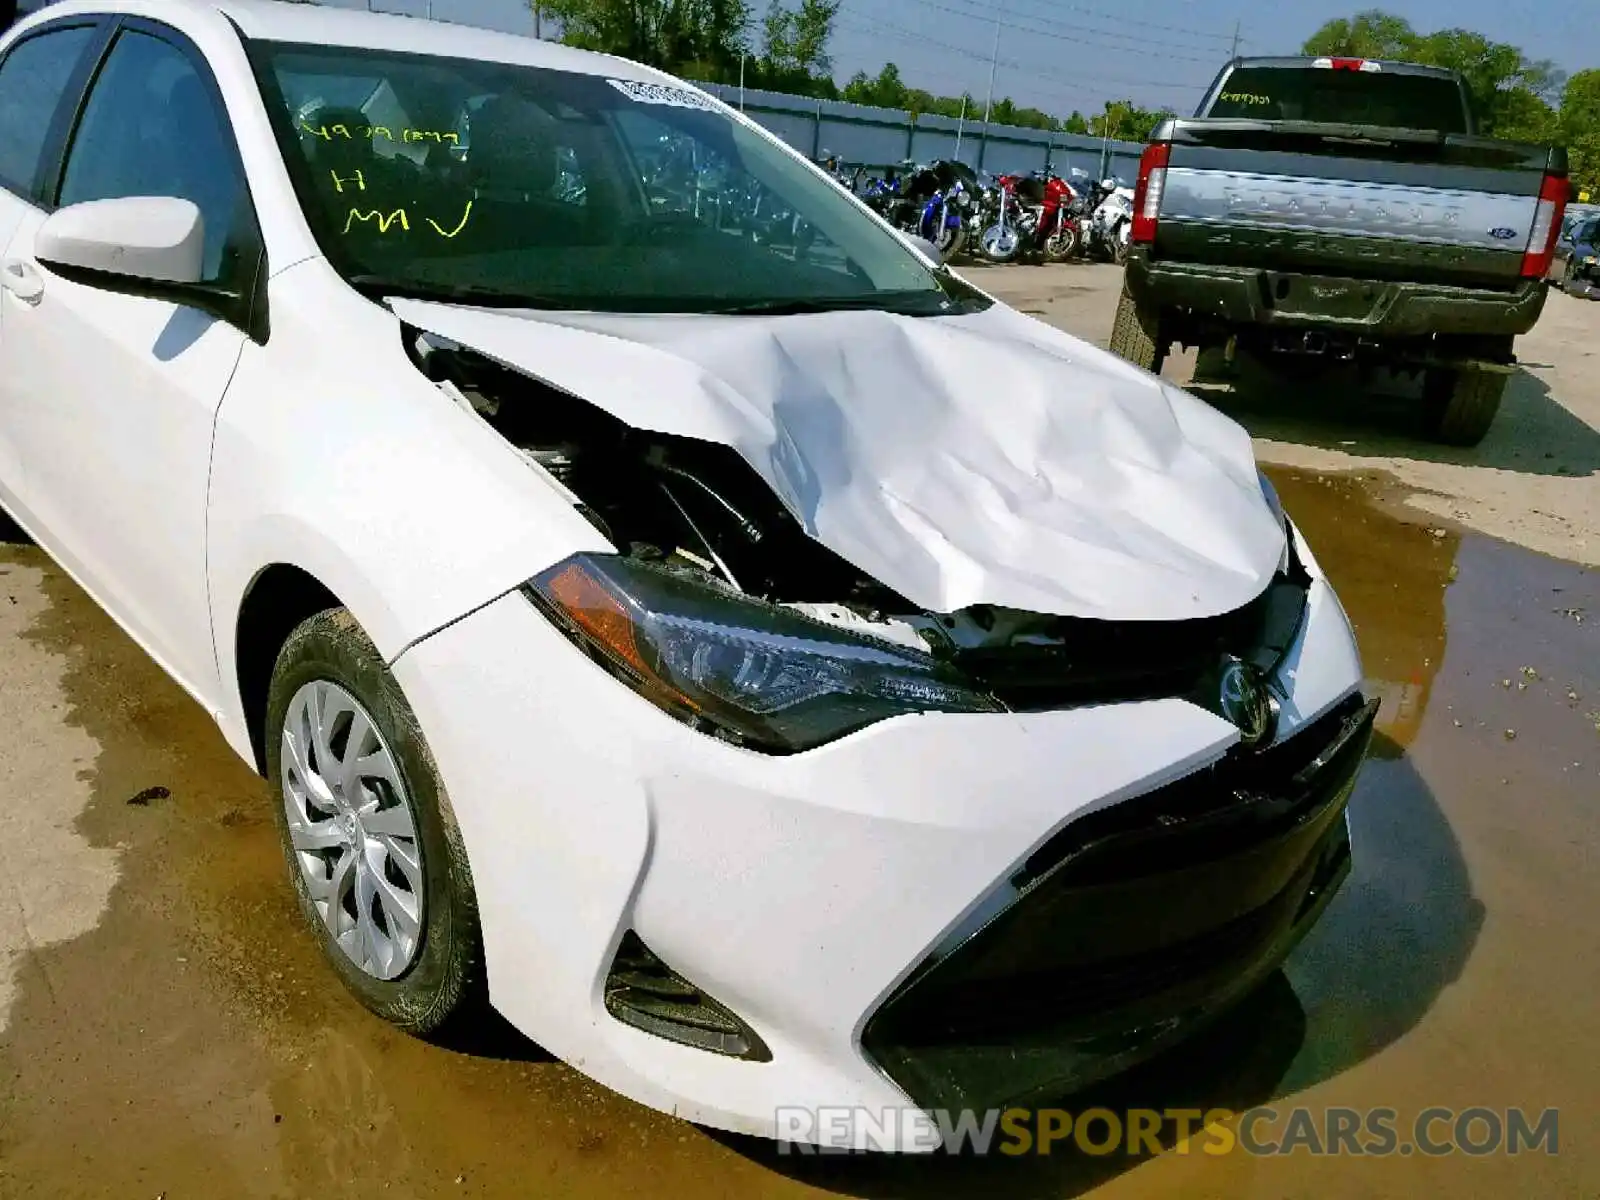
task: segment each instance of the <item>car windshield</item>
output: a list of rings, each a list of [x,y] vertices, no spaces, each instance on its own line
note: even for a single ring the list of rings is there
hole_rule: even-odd
[[[1461,90],[1452,77],[1427,74],[1408,74],[1320,68],[1308,66],[1284,67],[1242,66],[1229,73],[1206,116],[1221,118],[1247,118],[1270,121],[1298,121],[1418,129],[1450,133],[1467,133],[1466,117]]]
[[[251,55],[302,205],[327,256],[350,281],[372,293],[584,310],[771,313],[861,308],[930,316],[984,303],[976,292],[930,267],[805,164],[688,88],[501,63],[377,51],[256,41]]]

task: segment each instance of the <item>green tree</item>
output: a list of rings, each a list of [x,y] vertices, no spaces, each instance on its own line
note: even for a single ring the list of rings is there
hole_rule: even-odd
[[[1531,60],[1516,46],[1491,40],[1472,30],[1454,28],[1421,34],[1403,17],[1375,9],[1328,21],[1303,43],[1302,53],[1406,61],[1452,69],[1461,73],[1472,94],[1481,132],[1492,136],[1538,140],[1553,134],[1554,111],[1547,102],[1561,89],[1562,77],[1549,60]]]
[[[1309,55],[1406,60],[1414,60],[1419,39],[1409,22],[1401,17],[1375,9],[1359,12],[1352,17],[1329,20],[1304,43],[1302,52]]]
[[[1115,140],[1145,141],[1156,126],[1165,116],[1170,115],[1170,110],[1149,110],[1136,105],[1130,100],[1106,102],[1101,113],[1089,118],[1085,123],[1087,133],[1096,137],[1109,137]]]
[[[897,65],[891,61],[883,67],[875,78],[870,77],[863,71],[853,76],[842,91],[842,98],[852,103],[896,109],[911,109],[912,93],[903,80]]]
[[[831,76],[832,62],[826,47],[842,0],[800,0],[798,7],[791,7],[782,0],[772,0],[762,23],[762,36],[757,71],[761,86],[793,93],[829,98],[838,97],[839,91]]]
[[[750,17],[747,0],[538,0],[542,15],[558,21],[565,43],[619,55],[676,73],[726,82],[736,79]]]
[[[1563,90],[1560,117],[1560,131],[1569,151],[1571,179],[1579,193],[1588,192],[1592,201],[1600,199],[1600,69],[1588,69],[1573,74]]]

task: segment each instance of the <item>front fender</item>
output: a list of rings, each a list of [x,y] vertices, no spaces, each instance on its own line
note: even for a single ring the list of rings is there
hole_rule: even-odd
[[[212,625],[223,686],[219,721],[237,748],[248,744],[235,669],[238,616],[249,589],[265,567],[282,562],[308,572],[350,609],[386,660],[574,552],[611,548],[556,490],[487,424],[455,403],[418,372],[403,350],[401,323],[391,312],[357,295],[319,257],[288,268],[268,285],[272,335],[266,346],[248,342],[219,413],[213,449],[207,536]]]

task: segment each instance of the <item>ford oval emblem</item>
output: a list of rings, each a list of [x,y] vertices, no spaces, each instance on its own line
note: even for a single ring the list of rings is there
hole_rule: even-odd
[[[1489,230],[1489,235],[1498,240],[1510,240],[1516,237],[1516,230],[1508,227],[1498,227]]]

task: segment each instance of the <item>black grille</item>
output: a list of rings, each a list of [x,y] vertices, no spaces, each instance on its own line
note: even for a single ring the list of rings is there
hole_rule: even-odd
[[[1270,673],[1293,642],[1300,626],[1306,603],[1306,580],[1296,564],[1253,601],[1231,612],[1212,617],[1180,621],[1113,621],[1083,618],[1059,618],[1047,632],[1060,644],[971,649],[955,653],[954,663],[1014,711],[1039,711],[1082,703],[1108,703],[1168,697],[1192,697],[1210,706],[1209,684],[1224,656],[1237,657]]]
[[[1074,1090],[1131,1065],[1226,1007],[1278,965],[1320,912],[1351,864],[1342,812],[1369,741],[1376,704],[1357,700],[1264,754],[1232,758],[1164,789],[1075,821],[1031,858],[1014,879],[1017,901],[950,953],[923,964],[872,1017],[863,1033],[863,1048],[919,1103],[933,1108],[990,1107],[1045,1093]]]
[[[749,1026],[667,966],[630,930],[623,937],[605,985],[606,1010],[615,1018],[651,1034],[711,1052],[756,1061],[771,1061],[770,1051]]]

